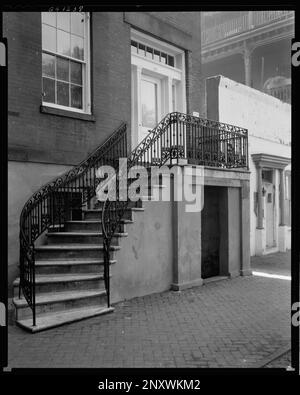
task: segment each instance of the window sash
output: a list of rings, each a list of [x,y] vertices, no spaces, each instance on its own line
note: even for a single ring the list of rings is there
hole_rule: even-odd
[[[69,77],[69,81],[65,81],[57,78],[56,65],[56,59],[55,62],[55,77],[50,76],[42,74],[42,78],[47,78],[55,81],[55,103],[45,101],[44,98],[42,100],[43,104],[56,108],[83,113],[91,114],[90,81],[90,17],[89,13],[85,13],[84,18],[84,33],[82,37],[77,34],[73,34],[77,37],[83,38],[83,48],[84,54],[83,59],[79,59],[68,55],[57,52],[57,17],[56,20],[56,24],[55,26],[44,23],[42,17],[42,25],[53,26],[56,30],[56,51],[51,51],[51,50],[42,48],[42,52],[54,56],[57,60],[57,57],[81,64],[82,66],[82,85],[71,82],[71,77]],[[57,103],[57,82],[61,82],[69,84],[69,106],[61,105]],[[70,94],[72,85],[82,88],[82,94],[81,98],[82,102],[82,108],[72,107],[71,104],[71,98]]]

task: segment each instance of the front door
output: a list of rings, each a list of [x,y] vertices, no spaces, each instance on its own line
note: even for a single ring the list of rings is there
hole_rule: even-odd
[[[148,135],[149,131],[153,129],[159,122],[163,116],[162,111],[162,84],[159,78],[152,77],[145,75],[141,75],[141,92],[140,96],[141,110],[141,121],[139,125],[138,138],[139,142],[143,139]]]

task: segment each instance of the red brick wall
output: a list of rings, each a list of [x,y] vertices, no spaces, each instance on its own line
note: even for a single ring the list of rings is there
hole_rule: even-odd
[[[200,14],[195,12],[147,13],[125,13],[121,12],[93,13],[91,18],[92,40],[91,52],[92,56],[92,102],[95,121],[90,121],[70,118],[40,112],[42,86],[41,85],[41,13],[18,12],[14,13],[4,13],[4,36],[8,38],[9,96],[8,106],[9,112],[9,159],[14,160],[73,165],[81,161],[102,142],[124,121],[128,123],[130,136],[131,96],[130,31],[131,25],[187,50],[187,111],[198,111],[203,114],[204,92],[202,88],[200,56]]]
[[[128,25],[123,23],[123,13],[93,13],[92,18],[92,99],[95,122],[64,117],[40,112],[42,86],[41,85],[41,18],[40,13],[17,13],[4,13],[4,36],[8,37],[9,93],[9,159],[48,163],[67,164],[76,164],[86,157],[87,153],[93,150],[103,141],[119,126],[122,121],[130,122],[131,103],[130,72],[130,29]]]

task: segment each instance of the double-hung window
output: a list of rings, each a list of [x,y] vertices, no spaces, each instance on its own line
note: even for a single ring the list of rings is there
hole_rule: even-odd
[[[42,90],[43,104],[52,107],[80,112],[91,113],[90,92],[90,70],[89,51],[90,47],[89,20],[89,14],[77,12],[42,12]]]

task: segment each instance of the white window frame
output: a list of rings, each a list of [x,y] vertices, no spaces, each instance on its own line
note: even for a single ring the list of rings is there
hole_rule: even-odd
[[[84,52],[84,60],[78,59],[65,55],[61,54],[57,52],[53,52],[42,48],[42,53],[46,53],[50,55],[67,59],[74,61],[83,65],[82,80],[82,98],[83,108],[81,109],[75,107],[67,106],[60,105],[55,103],[47,102],[42,99],[42,104],[48,107],[84,114],[91,114],[91,81],[90,72],[91,68],[90,61],[90,13],[85,12],[85,21]],[[42,12],[41,14],[41,22],[42,20]]]

